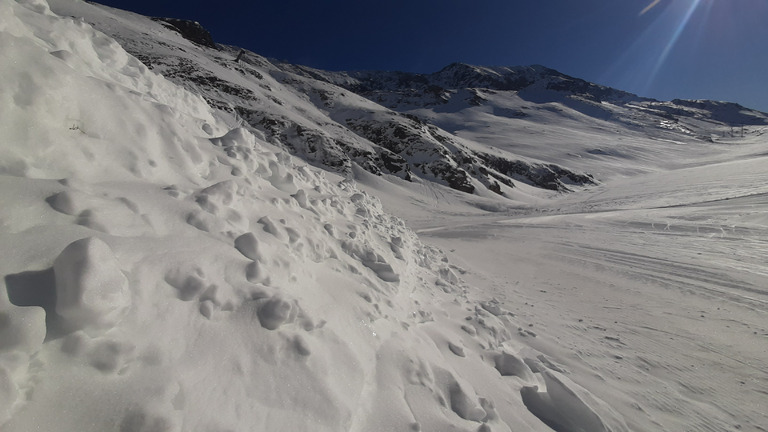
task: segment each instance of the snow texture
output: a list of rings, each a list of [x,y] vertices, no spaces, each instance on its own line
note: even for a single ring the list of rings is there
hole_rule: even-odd
[[[0,429],[11,432],[35,430],[147,432],[152,431],[591,431],[764,430],[766,370],[766,245],[764,115],[729,104],[700,101],[657,102],[615,92],[534,67],[538,78],[524,88],[509,87],[520,70],[453,65],[429,78],[443,90],[394,86],[390,74],[339,74],[271,63],[249,52],[235,63],[236,48],[212,44],[201,26],[174,20],[156,20],[78,0],[0,0],[0,201],[0,320]],[[730,133],[730,121],[750,118],[743,138]],[[597,175],[600,183],[584,182],[563,166]]]

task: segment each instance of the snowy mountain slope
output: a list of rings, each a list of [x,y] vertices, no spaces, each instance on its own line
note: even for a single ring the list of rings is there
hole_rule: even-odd
[[[511,67],[494,67],[476,66],[460,63],[453,63],[432,74],[423,74],[400,72],[361,71],[353,72],[326,72],[300,66],[284,65],[295,68],[298,72],[348,88],[371,99],[381,102],[387,106],[400,107],[411,105],[443,105],[450,102],[459,90],[483,89],[493,91],[507,91],[522,92],[530,99],[548,97],[561,99],[564,93],[596,101],[608,100],[615,101],[651,101],[651,99],[641,98],[633,94],[587,82],[539,65]],[[472,105],[482,102],[482,96],[474,93],[475,98],[468,100]]]
[[[713,134],[724,134],[733,125],[765,125],[767,115],[730,104],[684,102],[658,102],[570,77],[545,67],[479,67],[456,63],[430,75],[396,72],[327,72],[300,66],[272,62],[241,48],[215,45],[200,24],[170,20],[187,29],[187,38],[166,19],[152,19],[96,5],[64,3],[53,8],[63,14],[81,17],[114,38],[149,67],[182,86],[205,97],[208,102],[233,116],[231,122],[262,132],[266,139],[315,164],[350,176],[354,164],[375,175],[392,175],[421,185],[432,182],[492,200],[497,195],[528,203],[543,192],[514,190],[522,183],[547,190],[564,191],[595,184],[597,179],[648,171],[687,156],[692,145],[702,157],[719,156],[723,148],[710,144]],[[621,138],[610,146],[594,145],[618,134]],[[674,143],[674,149],[663,149],[659,141]]]
[[[510,191],[518,180],[551,190],[568,190],[569,186],[594,183],[593,178],[529,158],[525,160],[513,154],[496,154],[491,157],[476,146],[411,116],[405,116],[332,84],[294,73],[290,67],[277,66],[255,54],[232,47],[218,46],[219,50],[195,44],[157,22],[124,12],[88,5],[62,5],[53,8],[64,15],[81,16],[98,28],[116,38],[126,49],[152,68],[177,83],[204,96],[214,106],[230,113],[235,121],[265,133],[266,138],[309,161],[349,175],[352,162],[375,174],[392,174],[408,181],[432,181],[462,191],[484,195],[490,190],[499,194]],[[488,159],[502,159],[504,163],[490,164]]]
[[[541,66],[521,67],[480,67],[457,63],[432,74],[419,74],[396,72],[327,72],[299,66],[284,65],[300,73],[343,86],[397,111],[416,116],[449,132],[496,151],[538,158],[592,173],[599,179],[657,169],[690,157],[711,160],[724,154],[723,146],[709,145],[743,126],[755,133],[768,123],[766,114],[730,103],[706,101],[682,101],[660,102],[586,82]],[[664,142],[673,143],[676,149],[666,149]],[[595,145],[608,141],[609,145]]]
[[[514,315],[461,280],[462,269],[450,264],[439,250],[423,245],[401,220],[383,212],[379,201],[339,176],[310,167],[243,127],[234,127],[220,109],[147,69],[112,39],[82,21],[55,14],[44,0],[0,0],[0,137],[0,196],[5,204],[0,210],[0,425],[3,431],[54,430],[142,432],[153,431],[301,430],[548,431],[552,427],[562,430],[627,431],[623,417],[572,379],[554,361],[512,336],[524,330]],[[93,7],[75,0],[51,0],[57,11]],[[127,19],[119,24],[144,25],[147,21]]]
[[[612,104],[653,113],[659,116],[677,116],[704,119],[729,125],[768,125],[766,114],[729,102],[675,100],[670,102],[662,102],[574,78],[543,66],[493,67],[475,66],[459,63],[454,63],[433,74],[370,71],[352,72],[329,72],[296,65],[280,64],[300,74],[336,84],[397,110],[404,111],[410,108],[432,106],[437,112],[464,108],[468,105],[481,105],[487,102],[487,95],[510,92],[531,103],[559,102],[585,114],[600,117],[613,116],[615,120],[625,120],[626,113],[611,112]],[[525,112],[510,112],[519,117],[526,117]]]

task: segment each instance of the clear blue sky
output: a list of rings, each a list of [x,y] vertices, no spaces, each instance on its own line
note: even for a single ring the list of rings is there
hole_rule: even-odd
[[[197,20],[210,31],[217,42],[241,46],[268,57],[330,70],[396,70],[416,72],[433,72],[452,62],[458,61],[477,65],[506,66],[540,64],[583,79],[649,97],[666,100],[676,98],[727,100],[768,112],[768,0],[313,0],[235,1],[169,0],[97,0],[104,4],[148,15]]]

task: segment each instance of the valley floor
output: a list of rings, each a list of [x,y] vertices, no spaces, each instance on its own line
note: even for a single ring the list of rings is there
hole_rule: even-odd
[[[480,299],[497,298],[529,330],[527,338],[518,334],[519,341],[553,358],[568,370],[568,376],[619,412],[633,431],[765,431],[768,424],[768,285],[768,266],[764,258],[768,249],[768,187],[763,180],[768,174],[768,158],[762,157],[646,175],[639,178],[617,180],[557,201],[546,209],[537,209],[515,217],[454,215],[428,221],[411,216],[423,241],[443,249],[454,263],[468,270],[463,277]]]

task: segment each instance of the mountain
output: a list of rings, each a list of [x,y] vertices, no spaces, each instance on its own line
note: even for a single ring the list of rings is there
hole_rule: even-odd
[[[527,124],[558,123],[583,115],[606,130],[620,128],[645,139],[651,127],[664,139],[708,138],[715,130],[734,124],[766,124],[767,115],[737,106],[702,108],[683,102],[659,102],[587,82],[541,66],[519,67],[479,67],[456,63],[432,74],[393,72],[328,72],[269,60],[241,48],[214,44],[208,33],[199,24],[167,19],[132,18],[130,23],[120,19],[126,13],[102,7],[77,11],[87,22],[112,37],[149,68],[185,88],[203,96],[210,104],[230,114],[232,122],[263,134],[267,140],[320,167],[351,176],[354,165],[376,175],[391,175],[410,182],[435,182],[463,192],[489,197],[488,191],[511,199],[521,195],[513,189],[520,183],[542,189],[562,192],[599,183],[594,173],[607,171],[601,164],[572,164],[572,156],[520,149],[530,140],[520,134]],[[512,128],[516,131],[505,136],[483,137],[464,129],[479,112],[483,117],[484,127],[499,131]],[[611,150],[582,147],[575,152],[591,159]],[[556,111],[554,118],[539,119],[532,111]]]
[[[594,400],[539,351],[510,349],[510,336],[522,325],[495,300],[474,294],[442,252],[422,243],[401,219],[385,213],[378,199],[356,187],[349,179],[307,165],[284,150],[297,142],[317,143],[317,152],[334,153],[329,137],[343,138],[374,155],[384,150],[339,125],[310,101],[313,89],[347,92],[315,81],[302,81],[271,66],[237,66],[227,54],[182,38],[198,26],[148,19],[74,0],[1,0],[0,5],[0,69],[5,83],[0,89],[0,195],[5,205],[0,210],[0,425],[3,431],[54,430],[142,432],[155,431],[297,430],[548,430],[545,421],[607,425],[601,430],[624,430],[622,418]],[[154,39],[135,39],[132,46],[187,53],[205,50],[205,70],[184,56],[168,56],[160,69],[184,84],[183,88],[151,70],[114,40],[74,15],[99,18],[124,38],[146,30]],[[438,144],[449,135],[351,94],[335,99],[351,107],[348,117],[414,122],[412,128]],[[262,121],[263,130],[244,122],[245,100]],[[542,415],[537,408],[554,404],[570,407],[568,414]],[[499,374],[520,380],[529,396],[499,380]],[[269,121],[278,116],[294,122],[293,132]],[[541,388],[539,379],[548,381],[552,398]],[[296,133],[283,143],[280,133]]]
[[[591,431],[764,430],[766,306],[766,186],[765,115],[733,104],[707,101],[653,101],[572,78],[542,67],[495,68],[453,64],[434,74],[383,72],[328,72],[269,60],[239,48],[219,45],[200,23],[142,16],[77,0],[0,0],[0,235],[0,431],[37,430],[147,432],[304,431]]]
[[[284,66],[317,79],[328,81],[356,92],[374,100],[378,99],[390,106],[407,106],[409,101],[416,105],[439,105],[448,103],[454,91],[465,89],[480,89],[513,92],[541,90],[549,90],[555,94],[576,95],[596,101],[647,100],[628,93],[590,83],[583,80],[571,77],[540,65],[521,67],[482,67],[459,63],[453,63],[433,74],[423,74],[399,72],[345,72],[337,73],[311,70],[305,67],[289,65]],[[478,99],[471,100],[469,104],[478,104],[482,101],[478,95]],[[401,98],[392,97],[397,95]]]

